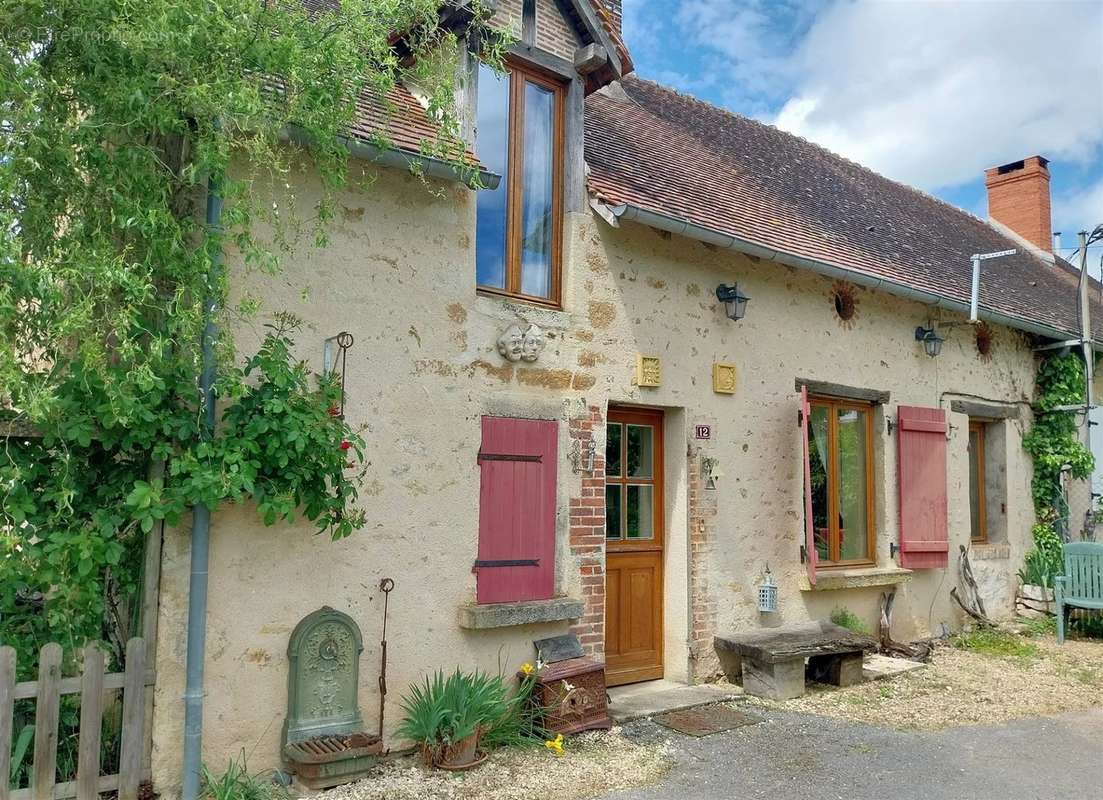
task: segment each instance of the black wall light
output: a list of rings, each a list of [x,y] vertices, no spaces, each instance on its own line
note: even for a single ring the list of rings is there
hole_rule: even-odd
[[[716,289],[716,295],[719,300],[724,303],[726,316],[733,321],[738,321],[745,316],[747,304],[750,298],[740,292],[737,284],[728,285],[720,284]]]
[[[917,341],[921,341],[928,356],[932,357],[937,357],[940,353],[944,339],[939,336],[933,326],[929,328],[925,328],[921,326],[917,327],[915,331],[915,337]]]

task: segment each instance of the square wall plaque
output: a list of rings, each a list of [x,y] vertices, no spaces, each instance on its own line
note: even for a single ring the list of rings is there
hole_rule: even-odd
[[[713,388],[715,393],[730,394],[734,394],[736,390],[736,382],[737,374],[735,365],[728,363],[713,363]]]
[[[654,388],[661,386],[661,362],[658,356],[643,355],[641,354],[637,356],[637,385],[641,387],[647,387]]]

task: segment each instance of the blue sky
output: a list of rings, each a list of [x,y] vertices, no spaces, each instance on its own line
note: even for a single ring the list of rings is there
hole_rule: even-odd
[[[624,0],[624,34],[640,75],[798,134],[890,177],[922,189],[979,216],[987,216],[982,170],[1038,153],[1051,159],[1054,231],[1063,231],[1062,251],[1075,244],[1076,231],[1103,223],[1103,2],[1099,0],[959,0],[953,2],[821,0]],[[1093,273],[1098,274],[1102,248],[1092,251]]]

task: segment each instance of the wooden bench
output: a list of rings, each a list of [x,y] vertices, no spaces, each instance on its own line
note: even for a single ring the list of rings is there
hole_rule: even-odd
[[[1099,610],[1103,609],[1103,542],[1075,542],[1064,545],[1065,574],[1055,578],[1054,588],[1057,616],[1057,633],[1058,643],[1064,643],[1067,611],[1071,607]]]
[[[807,659],[807,675],[813,680],[840,686],[849,686],[862,681],[863,652],[875,648],[875,642],[871,637],[855,633],[831,622],[819,621],[738,634],[714,637],[714,645],[728,679],[735,683],[741,677],[744,691],[749,694],[777,700],[790,699],[804,695]]]

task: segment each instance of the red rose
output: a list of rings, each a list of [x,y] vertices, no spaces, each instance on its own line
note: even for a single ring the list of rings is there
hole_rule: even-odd
[[[346,451],[350,449],[351,443],[346,440],[341,442],[340,447],[341,451]]]

